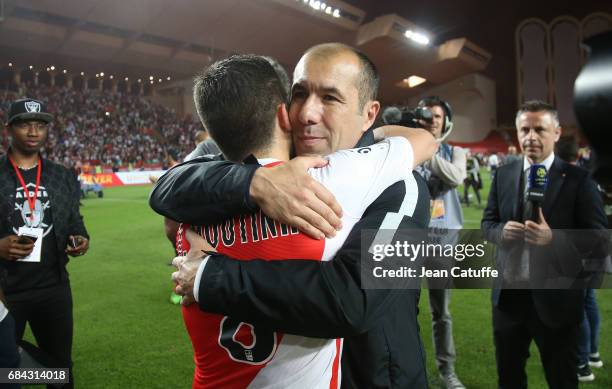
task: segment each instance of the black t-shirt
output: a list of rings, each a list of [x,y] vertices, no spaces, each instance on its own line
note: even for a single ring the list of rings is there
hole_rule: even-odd
[[[53,286],[61,281],[60,273],[66,270],[60,267],[57,250],[57,244],[53,225],[52,204],[43,181],[39,186],[38,193],[33,212],[33,218],[30,218],[32,211],[25,192],[19,181],[16,188],[13,212],[11,216],[12,232],[17,235],[20,227],[43,228],[43,237],[41,255],[41,262],[2,261],[8,272],[8,278],[5,293],[10,294],[33,289],[38,289]],[[26,170],[20,170],[31,198],[35,195],[37,167]]]

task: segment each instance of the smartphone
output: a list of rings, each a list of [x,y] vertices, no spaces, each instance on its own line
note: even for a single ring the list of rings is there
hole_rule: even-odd
[[[81,242],[80,238],[79,238],[72,236],[74,237],[70,237],[69,241],[69,245],[73,248],[76,248]]]
[[[17,243],[22,244],[32,244],[36,242],[37,238],[36,236],[24,235],[19,235],[18,238]]]

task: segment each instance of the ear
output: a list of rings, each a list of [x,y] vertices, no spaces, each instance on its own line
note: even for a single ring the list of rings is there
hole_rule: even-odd
[[[276,115],[279,126],[283,131],[290,132],[291,130],[291,125],[289,120],[289,116],[286,104],[282,103],[284,104],[279,104]]]
[[[364,132],[372,126],[380,110],[380,101],[373,100],[366,103],[364,107],[363,114],[365,117],[364,126],[361,131]]]
[[[562,133],[562,129],[560,126],[555,128],[555,142],[559,141],[560,138]]]

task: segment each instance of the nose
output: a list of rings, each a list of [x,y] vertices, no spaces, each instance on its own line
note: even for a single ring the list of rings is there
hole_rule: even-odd
[[[30,124],[28,127],[27,135],[30,136],[34,137],[38,136],[40,132],[38,127],[39,126]]]
[[[298,118],[302,124],[307,125],[313,125],[318,123],[321,121],[322,113],[322,105],[317,97],[312,93],[303,103],[300,109],[299,113]]]
[[[536,129],[531,128],[528,133],[526,138],[530,141],[533,141],[537,139],[537,134],[535,130]]]

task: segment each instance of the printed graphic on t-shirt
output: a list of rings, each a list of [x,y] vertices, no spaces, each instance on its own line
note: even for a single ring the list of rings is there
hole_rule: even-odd
[[[47,236],[51,231],[53,227],[51,215],[51,203],[45,187],[40,185],[38,189],[38,195],[33,208],[22,186],[18,186],[16,189],[13,220],[13,232],[17,235],[19,227],[40,228],[44,229],[43,237]],[[29,182],[27,187],[30,197],[34,198],[36,187],[34,182]]]

